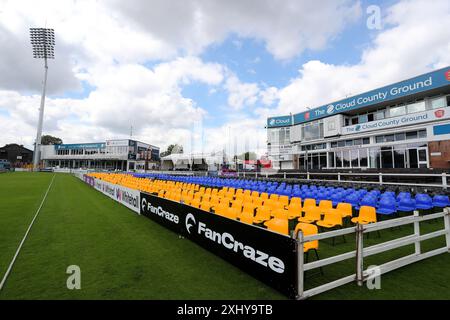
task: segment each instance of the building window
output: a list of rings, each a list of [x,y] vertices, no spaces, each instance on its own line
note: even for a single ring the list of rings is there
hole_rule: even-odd
[[[323,139],[324,134],[323,125],[323,121],[321,120],[319,121],[314,121],[303,125],[302,128],[302,134],[303,140],[307,141],[312,140]]]
[[[426,106],[424,101],[420,101],[420,102],[413,103],[408,105],[407,107],[408,111],[408,113],[412,113],[421,112],[426,110]]]
[[[364,123],[368,122],[368,115],[366,114],[362,114],[364,115],[360,115],[358,118],[358,122],[360,123]]]
[[[366,148],[361,148],[363,149],[359,149],[360,167],[367,167],[368,165],[368,152]]]
[[[334,168],[335,166],[335,153],[333,152],[329,152],[328,154],[329,168]]]
[[[341,168],[342,166],[342,152],[340,151],[338,152],[336,152],[336,168]]]
[[[421,138],[426,138],[427,136],[427,130],[425,129],[421,130],[419,130],[418,133],[418,137]]]
[[[402,133],[396,133],[395,136],[395,141],[401,141],[406,139],[406,135],[403,131]]]
[[[412,131],[410,132],[406,132],[406,139],[409,140],[413,139],[417,139],[418,136],[417,131]]]
[[[381,150],[381,156],[382,168],[393,168],[393,160],[392,147],[383,147]]]
[[[406,109],[405,105],[400,105],[402,106],[391,107],[390,110],[390,117],[394,117],[404,115],[406,114]]]
[[[377,111],[374,115],[375,120],[381,120],[385,119],[385,110],[380,110],[382,111]]]
[[[442,108],[447,107],[447,104],[446,97],[441,97],[431,100],[431,108],[434,109]]]

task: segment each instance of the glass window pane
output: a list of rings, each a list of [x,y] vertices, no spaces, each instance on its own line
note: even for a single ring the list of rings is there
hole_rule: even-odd
[[[431,100],[431,106],[433,109],[442,108],[447,106],[447,103],[445,97],[441,97],[436,99]]]
[[[331,142],[331,148],[336,148],[338,144],[336,141],[335,142]]]
[[[351,165],[354,169],[355,168],[359,167],[358,152],[358,150],[351,150]]]
[[[361,145],[362,143],[362,139],[354,139],[353,141],[353,145]]]
[[[419,160],[420,161],[427,161],[427,159],[426,150],[422,149],[420,150],[418,150]]]
[[[385,135],[385,141],[387,142],[391,142],[395,141],[395,136],[392,134],[388,135]]]
[[[313,162],[312,160],[313,165],[313,169],[317,169],[315,170],[319,169],[319,159],[318,154],[314,154],[313,157]]]
[[[365,148],[361,149],[359,149],[360,167],[367,167],[368,165],[367,149]]]
[[[353,125],[358,124],[358,117],[355,117],[351,119],[351,124]]]
[[[350,151],[348,150],[344,151],[343,152],[343,167],[347,168],[350,167]]]
[[[326,168],[327,166],[327,157],[326,153],[321,153],[319,157],[319,163],[320,169],[322,168]]]
[[[374,115],[375,120],[381,120],[385,118],[385,110],[380,110],[382,111],[377,111]]]
[[[399,116],[406,114],[406,109],[404,105],[401,106],[393,107],[390,108],[390,117],[394,117]]]
[[[336,166],[337,168],[341,168],[342,166],[342,152],[340,151],[338,152],[336,152]]]
[[[393,161],[392,154],[392,150],[390,151],[382,151],[381,154],[382,168],[393,168]]]
[[[370,144],[370,138],[363,138],[363,144]]]
[[[376,143],[380,143],[384,142],[384,136],[376,136]]]
[[[368,115],[368,120],[367,118],[368,122],[370,122],[376,120],[374,119],[374,115],[375,114],[371,113],[369,114]]]
[[[344,147],[345,145],[345,141],[343,140],[339,141],[338,142],[338,147]]]
[[[419,130],[418,133],[418,137],[421,138],[425,138],[427,137],[427,133],[426,129],[424,130]]]
[[[403,133],[396,133],[395,136],[395,141],[401,141],[406,139],[406,135],[403,131]]]
[[[425,111],[426,108],[425,103],[424,101],[420,101],[415,103],[410,104],[407,106],[408,110],[408,113],[413,113],[418,112]]]
[[[368,117],[366,113],[365,115],[361,115],[358,117],[358,121],[359,123],[363,123],[368,122]]]
[[[403,150],[394,150],[394,167],[397,168],[405,168],[405,151]]]
[[[335,154],[334,152],[330,152],[328,153],[329,161],[329,166],[330,168],[334,168],[335,166]]]
[[[417,131],[412,131],[410,132],[406,132],[406,139],[408,140],[413,139],[417,139]]]
[[[345,146],[352,146],[353,145],[353,141],[351,140],[346,140],[345,142]]]

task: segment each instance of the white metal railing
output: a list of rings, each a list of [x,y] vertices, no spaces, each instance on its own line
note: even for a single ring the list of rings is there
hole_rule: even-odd
[[[445,208],[443,212],[420,216],[418,211],[415,211],[413,216],[406,217],[365,225],[358,224],[354,227],[347,228],[308,236],[304,236],[300,230],[297,235],[297,242],[298,246],[297,255],[298,270],[297,271],[297,283],[298,299],[304,299],[355,281],[361,286],[368,278],[370,274],[368,270],[364,270],[364,258],[401,247],[413,244],[415,245],[415,253],[379,265],[380,275],[407,265],[440,254],[450,252],[450,208]],[[316,240],[323,240],[347,234],[355,234],[356,250],[351,251],[327,258],[311,262],[305,263],[303,251],[304,247],[304,243]],[[356,258],[356,273],[341,278],[304,291],[304,272],[315,269],[353,258]],[[410,235],[406,236],[367,247],[364,247],[364,234],[385,229],[410,224],[414,224],[414,233]],[[420,233],[420,222],[431,220],[440,218],[444,219],[444,229],[439,230],[422,235]],[[446,241],[446,246],[423,253],[422,252],[420,242],[445,235]]]

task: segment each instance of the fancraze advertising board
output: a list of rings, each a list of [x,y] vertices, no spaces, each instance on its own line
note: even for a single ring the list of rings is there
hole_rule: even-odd
[[[296,286],[295,288],[297,262],[296,247],[296,241],[292,238],[257,227],[233,220],[183,204],[141,192],[141,214],[149,218],[187,238],[231,263],[267,284],[292,298],[296,296]]]

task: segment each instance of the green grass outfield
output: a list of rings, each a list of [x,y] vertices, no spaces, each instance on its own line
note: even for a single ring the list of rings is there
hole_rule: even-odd
[[[0,293],[0,299],[286,299],[281,294],[193,243],[162,227],[150,220],[133,212],[96,191],[71,175],[56,174],[53,186],[20,254],[4,288]],[[370,290],[350,284],[314,297],[314,299],[450,299],[450,254],[444,254],[403,268],[382,276],[381,290]],[[52,178],[52,173],[0,173],[0,278],[4,274]],[[325,268],[325,276],[310,275],[307,279],[307,286],[316,285],[354,272],[354,261],[350,260]],[[81,269],[81,290],[67,290],[66,285],[68,265],[78,265]],[[339,243],[334,247],[325,242],[320,244],[320,256],[324,257],[349,250],[353,245],[353,238],[346,244]],[[381,263],[386,259],[410,253],[414,249],[410,246],[371,258],[370,263]],[[402,227],[402,230],[388,230],[381,232],[383,240],[412,232],[412,228]],[[429,250],[444,244],[444,237],[425,242],[423,248]],[[442,223],[422,223],[425,232],[441,229]],[[376,238],[367,240],[374,243],[381,241]]]

